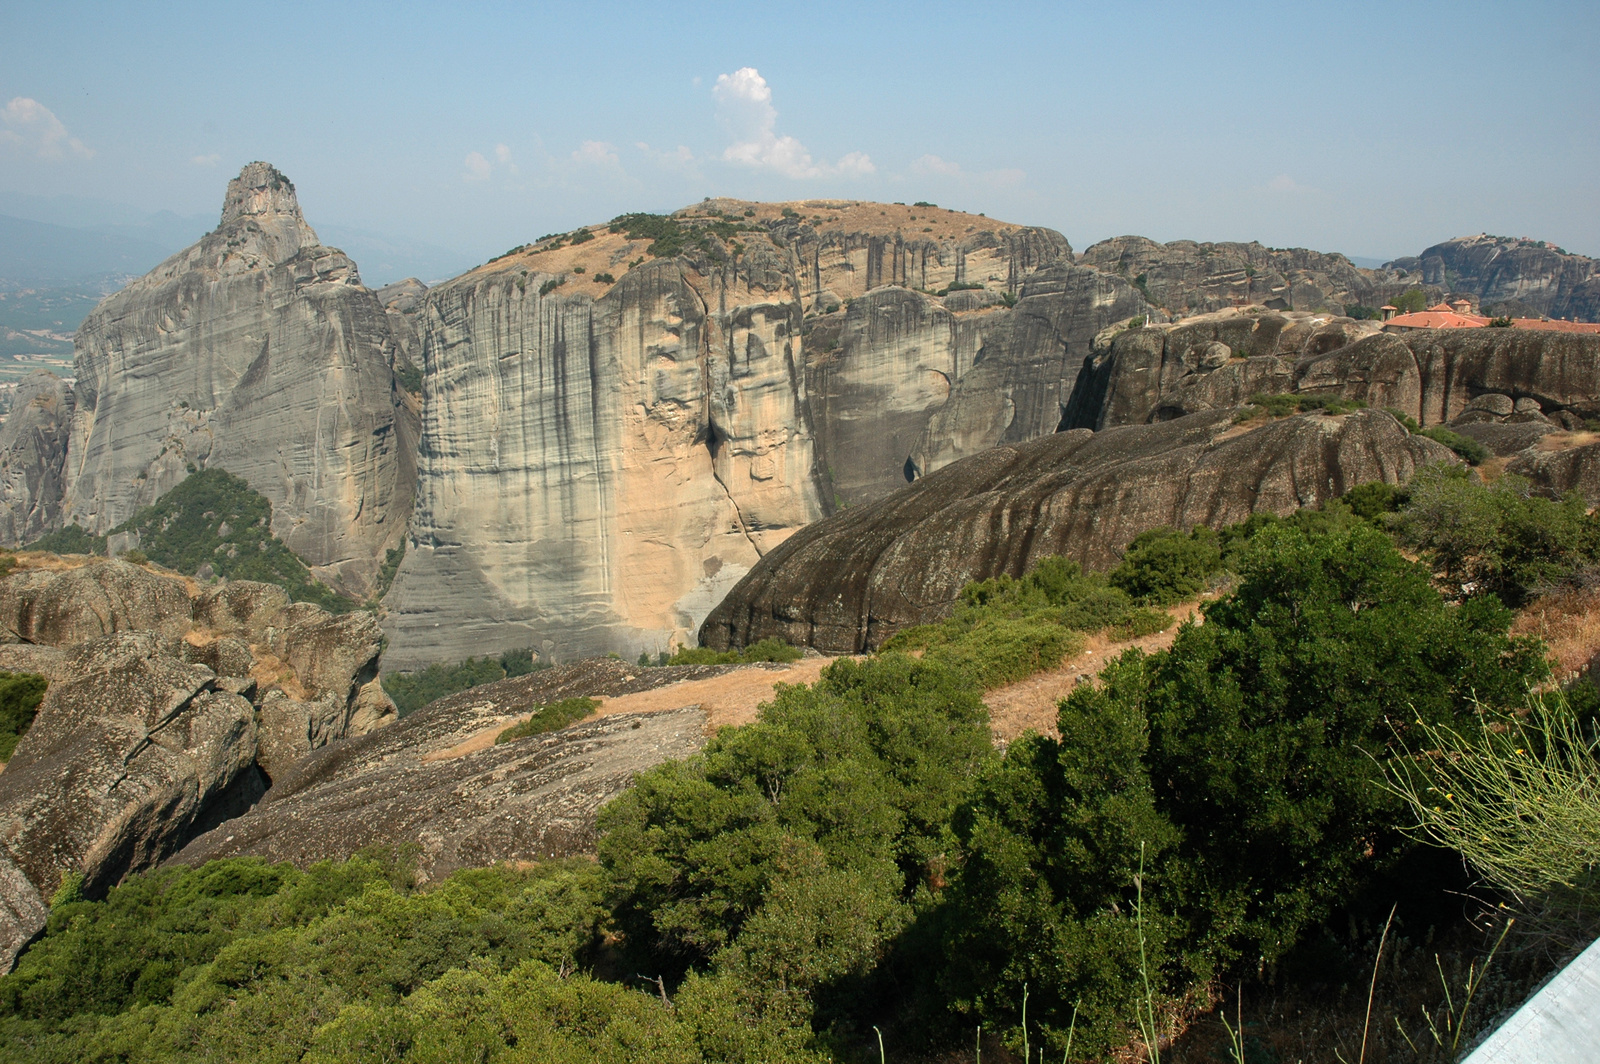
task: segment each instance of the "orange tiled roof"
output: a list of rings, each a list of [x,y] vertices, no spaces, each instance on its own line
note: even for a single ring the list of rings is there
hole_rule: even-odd
[[[1554,331],[1574,333],[1600,334],[1600,323],[1593,323],[1570,321],[1527,318],[1513,319],[1513,327],[1545,331]]]
[[[1464,328],[1479,328],[1487,326],[1489,319],[1463,315],[1451,310],[1432,309],[1427,311],[1409,313],[1394,317],[1384,324],[1385,328],[1414,329]]]

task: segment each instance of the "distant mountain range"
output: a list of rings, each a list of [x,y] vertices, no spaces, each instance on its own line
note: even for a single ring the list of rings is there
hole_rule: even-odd
[[[215,215],[179,215],[169,211],[145,212],[123,204],[75,197],[40,197],[0,192],[0,291],[79,285],[112,277],[126,278],[143,274],[170,255],[189,246],[217,225]],[[449,278],[478,263],[479,256],[389,235],[344,226],[324,225],[316,227],[324,244],[339,247],[360,265],[363,281],[374,288],[412,276],[429,282]]]

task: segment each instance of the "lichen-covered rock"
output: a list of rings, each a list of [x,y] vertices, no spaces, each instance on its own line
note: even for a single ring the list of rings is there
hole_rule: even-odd
[[[1079,262],[1137,282],[1157,307],[1191,313],[1215,311],[1242,302],[1289,310],[1342,312],[1347,305],[1381,306],[1423,279],[1391,268],[1372,270],[1358,268],[1342,255],[1321,253],[1302,248],[1267,248],[1258,243],[1175,241],[1163,244],[1135,235],[1108,239],[1086,249]],[[1434,286],[1426,291],[1436,301],[1444,291]]]
[[[372,292],[362,286],[354,263],[336,249],[322,247],[300,212],[292,183],[266,163],[251,163],[230,183],[218,228],[100,304],[83,323],[76,338],[76,398],[66,471],[66,517],[103,534],[170,489],[197,467],[221,467],[241,477],[273,504],[272,530],[323,579],[365,596],[387,551],[402,539],[414,492],[415,423],[391,370],[396,346],[385,310]]]
[[[1100,344],[1082,367],[1063,425],[1091,428],[1144,423],[1244,402],[1252,392],[1285,392],[1362,401],[1371,406],[1396,409],[1425,425],[1513,418],[1536,422],[1579,422],[1600,413],[1600,336],[1517,329],[1412,330],[1402,333],[1376,333],[1377,323],[1310,319],[1285,326],[1278,316],[1223,311],[1209,316],[1203,332],[1198,321],[1126,331]],[[1250,357],[1207,369],[1195,352],[1197,338],[1225,340],[1231,334],[1247,346],[1231,348]]]
[[[94,897],[130,871],[151,867],[186,842],[204,816],[252,766],[255,755],[254,709],[247,699],[217,688],[211,670],[160,655],[131,653],[126,641],[112,636],[120,644],[111,667],[49,686],[34,722],[0,776],[0,844],[8,864],[21,872],[28,884],[7,892],[8,919],[0,921],[0,970],[8,970],[18,951],[43,927],[43,916],[34,913],[32,924],[16,913],[33,913],[33,897],[49,897],[68,874],[82,874],[85,891]]]
[[[65,468],[73,407],[73,388],[46,370],[37,370],[18,384],[11,409],[0,429],[0,544],[17,545],[28,543],[62,526],[62,503],[65,492]]]
[[[1537,486],[1552,494],[1559,495],[1571,491],[1577,491],[1591,507],[1600,506],[1600,442],[1557,450],[1541,450],[1535,445],[1518,451],[1506,468],[1506,472],[1526,477]]]
[[[290,602],[279,588],[246,582],[209,589],[192,601],[188,582],[119,561],[65,559],[26,553],[21,569],[0,580],[0,620],[11,643],[0,644],[0,669],[41,673],[51,682],[37,716],[0,777],[0,974],[9,969],[17,953],[44,924],[44,903],[67,874],[81,874],[92,897],[128,873],[157,863],[193,836],[248,810],[272,781],[313,751],[387,725],[396,713],[376,679],[383,634],[368,613],[334,616],[316,605]]]
[[[1091,568],[1109,568],[1133,537],[1156,526],[1223,526],[1260,511],[1284,513],[1326,501],[1363,482],[1404,483],[1423,463],[1460,460],[1434,441],[1411,435],[1389,414],[1371,410],[1339,417],[1300,414],[1239,434],[1233,432],[1234,410],[1189,415],[1173,421],[1094,432],[1076,430],[992,450],[954,464],[882,500],[807,527],[761,561],[708,618],[700,633],[704,646],[740,646],[771,636],[833,652],[855,652],[875,647],[898,629],[946,616],[964,584],[1004,574],[1020,575],[1045,555],[1065,555]]]
[[[12,639],[55,646],[81,643],[112,633],[138,630],[157,631],[174,638],[189,628],[191,603],[182,580],[157,574],[122,560],[93,559],[88,564],[60,571],[45,568],[21,570],[0,581],[0,631]]]
[[[619,661],[600,659],[560,666],[487,685],[440,700],[379,731],[320,750],[277,779],[266,798],[246,814],[195,839],[171,860],[192,865],[220,857],[249,855],[306,865],[322,859],[339,859],[368,844],[419,845],[419,874],[425,881],[440,878],[456,868],[593,852],[596,810],[643,769],[699,751],[705,740],[705,713],[696,705],[659,713],[607,716],[544,735],[495,746],[492,737],[543,703],[573,696],[626,694],[752,666],[700,666],[639,669]]]

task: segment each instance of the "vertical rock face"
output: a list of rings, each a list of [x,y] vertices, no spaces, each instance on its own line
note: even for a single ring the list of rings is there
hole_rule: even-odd
[[[390,668],[529,646],[559,658],[615,651],[630,657],[688,642],[706,613],[762,555],[836,506],[878,497],[928,469],[1004,440],[1055,431],[1065,394],[1096,330],[1146,308],[1126,282],[1069,266],[1071,249],[1062,236],[935,208],[833,201],[773,205],[714,199],[665,219],[612,225],[526,246],[429,292],[420,318],[425,408],[413,540],[387,602]],[[981,367],[987,375],[982,391],[956,389]],[[927,442],[930,420],[944,412],[937,448]]]
[[[726,589],[786,533],[820,516],[798,358],[798,319],[792,299],[669,259],[635,269],[595,297],[544,286],[560,276],[505,268],[478,271],[432,290],[424,323],[425,405],[416,534],[389,598],[392,663],[397,667],[528,645],[558,656],[664,650],[672,638],[684,639]]]
[[[85,321],[76,338],[76,403],[66,466],[66,518],[103,534],[180,482],[192,468],[219,466],[245,479],[273,503],[273,531],[323,579],[361,595],[370,589],[386,550],[401,542],[414,493],[415,416],[404,404],[391,372],[397,346],[383,305],[361,284],[354,262],[335,249],[322,247],[300,213],[292,183],[266,163],[251,163],[230,183],[219,228],[103,302]]]
[[[1518,316],[1552,316],[1584,321],[1600,321],[1600,263],[1588,257],[1570,254],[1543,241],[1481,235],[1457,238],[1429,247],[1415,260],[1401,260],[1405,265],[1415,261],[1427,283],[1475,295],[1486,310]]]
[[[29,542],[61,526],[62,503],[65,490],[64,477],[74,398],[72,388],[49,371],[38,370],[18,385],[12,410],[0,428],[0,543],[16,545]]]
[[[1407,270],[1398,262],[1378,271],[1358,268],[1342,255],[1322,253],[1302,248],[1267,248],[1258,243],[1174,241],[1164,245],[1140,236],[1122,236],[1097,243],[1086,250],[1079,262],[1136,281],[1153,304],[1172,311],[1211,312],[1240,303],[1255,303],[1282,310],[1343,310],[1350,303],[1377,307],[1424,280],[1414,262]],[[1435,300],[1444,292],[1433,279],[1427,293]]]

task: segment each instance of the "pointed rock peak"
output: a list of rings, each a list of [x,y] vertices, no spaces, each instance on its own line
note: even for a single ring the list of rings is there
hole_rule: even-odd
[[[293,183],[270,163],[257,161],[248,163],[228,186],[218,230],[241,227],[259,229],[266,238],[266,251],[274,261],[283,262],[304,247],[318,245],[318,238],[302,215]]]
[[[221,218],[222,226],[247,218],[261,219],[265,216],[282,216],[303,222],[293,183],[288,178],[269,163],[258,161],[247,164],[228,186]]]

